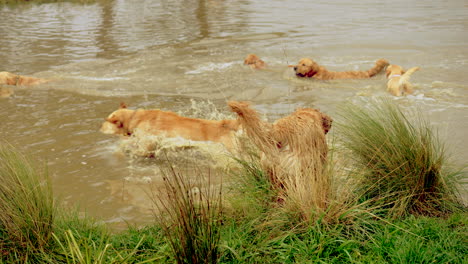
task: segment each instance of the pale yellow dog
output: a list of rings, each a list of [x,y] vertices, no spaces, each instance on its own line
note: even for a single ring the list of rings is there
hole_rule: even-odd
[[[386,70],[386,76],[388,80],[387,85],[387,91],[391,94],[395,96],[399,96],[407,94],[412,94],[413,92],[412,86],[409,80],[412,74],[420,69],[419,67],[413,67],[406,71],[402,67],[398,65],[393,65],[388,66]]]

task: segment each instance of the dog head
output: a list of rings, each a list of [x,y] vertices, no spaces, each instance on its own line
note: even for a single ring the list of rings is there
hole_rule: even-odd
[[[244,65],[248,65],[252,68],[256,68],[260,69],[265,67],[265,65],[264,61],[259,58],[256,54],[248,54],[244,61]]]
[[[404,69],[401,66],[392,64],[393,65],[388,65],[386,69],[386,78],[388,78],[393,75],[401,75],[405,73]]]
[[[125,103],[121,103],[120,108],[109,115],[105,120],[101,127],[100,132],[107,134],[115,134],[127,136],[131,135],[131,132],[129,128],[129,124],[134,113],[136,111],[128,109]]]
[[[247,55],[247,56],[244,61],[244,65],[247,65],[254,64],[259,60],[261,59],[256,55],[254,54],[251,54]]]
[[[0,84],[12,85],[16,85],[18,83],[19,77],[18,75],[13,74],[9,72],[0,72]]]
[[[322,126],[325,135],[326,134],[328,133],[332,126],[333,119],[329,116],[323,113],[316,109],[312,108],[300,108],[299,110],[298,108],[294,114],[300,116],[307,117],[314,120],[318,121]]]
[[[297,65],[291,65],[288,67],[293,67],[295,72],[296,76],[301,77],[311,77],[315,75],[319,70],[320,66],[314,61],[308,58],[302,58]]]

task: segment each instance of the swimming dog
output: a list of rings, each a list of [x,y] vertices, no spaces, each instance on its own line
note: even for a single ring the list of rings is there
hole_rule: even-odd
[[[399,96],[407,94],[412,94],[413,92],[412,86],[409,81],[410,77],[414,72],[419,70],[419,67],[413,67],[406,71],[400,66],[392,64],[387,67],[386,72],[386,76],[388,80],[387,85],[387,91],[391,94],[395,96]]]
[[[218,142],[224,144],[226,148],[231,149],[235,142],[235,132],[240,129],[238,120],[209,120],[194,118],[184,117],[170,111],[154,110],[146,110],[142,109],[134,110],[128,109],[125,103],[121,103],[120,108],[110,114],[102,125],[100,131],[105,134],[115,134],[125,136],[131,136],[137,130],[154,135],[159,135],[167,137],[181,137],[185,139],[197,141],[207,141]]]
[[[37,78],[26,76],[18,75],[8,72],[0,72],[0,84],[23,86],[36,85],[48,82],[51,81],[45,79]]]
[[[358,79],[369,78],[374,76],[383,70],[389,63],[386,59],[381,59],[377,60],[374,67],[366,71],[354,71],[338,72],[328,71],[325,67],[318,64],[311,59],[307,58],[302,58],[297,65],[289,65],[289,67],[293,67],[295,72],[296,76],[301,77],[306,77],[315,79],[320,80],[345,79]]]
[[[262,69],[266,67],[266,63],[257,56],[258,55],[252,54],[248,54],[244,61],[244,65],[247,65],[251,67],[249,68],[256,69]]]

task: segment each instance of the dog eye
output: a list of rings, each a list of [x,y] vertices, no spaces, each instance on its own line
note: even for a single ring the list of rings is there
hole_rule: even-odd
[[[302,66],[307,66],[304,64],[302,64]]]

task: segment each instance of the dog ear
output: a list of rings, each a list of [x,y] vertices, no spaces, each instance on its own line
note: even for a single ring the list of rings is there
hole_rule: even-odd
[[[120,103],[120,108],[122,109],[126,109],[127,107],[127,105],[123,102]]]

